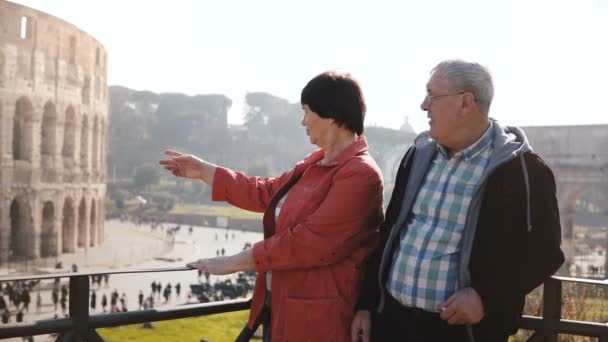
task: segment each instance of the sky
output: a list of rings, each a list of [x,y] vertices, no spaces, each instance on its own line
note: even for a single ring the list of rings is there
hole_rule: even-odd
[[[608,110],[606,106],[608,69],[608,1],[602,0],[443,0],[392,1],[322,0],[152,0],[12,0],[61,18],[90,34],[104,45],[108,53],[108,84],[158,92],[181,92],[189,95],[215,93],[225,94],[234,101],[228,117],[230,123],[242,123],[245,93],[261,91],[268,92],[297,104],[302,89],[311,78],[326,70],[338,70],[351,72],[361,83],[368,106],[366,124],[398,128],[407,120],[417,132],[429,129],[426,113],[420,110],[430,70],[441,60],[457,58],[478,62],[488,67],[494,78],[495,96],[490,115],[506,124],[524,126],[589,124],[608,123]]]

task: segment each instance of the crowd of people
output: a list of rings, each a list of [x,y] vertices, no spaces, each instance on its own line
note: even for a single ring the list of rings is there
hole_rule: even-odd
[[[39,282],[38,280],[30,280],[28,281],[23,281],[0,283],[0,314],[2,323],[6,324],[11,322],[13,315],[16,322],[22,322],[24,318],[24,315],[30,311],[30,304],[32,301],[32,292]],[[40,294],[36,293],[36,307],[39,312],[40,309],[41,301]]]

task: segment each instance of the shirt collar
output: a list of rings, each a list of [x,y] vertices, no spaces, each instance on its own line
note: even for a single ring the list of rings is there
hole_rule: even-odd
[[[356,141],[342,151],[335,157],[323,166],[333,166],[337,165],[362,152],[366,152],[368,148],[367,139],[363,136],[358,136]],[[304,160],[304,164],[313,164],[323,159],[324,155],[323,149],[320,149],[307,156]]]
[[[490,120],[490,124],[484,133],[476,142],[464,149],[453,155],[452,158],[462,158],[467,161],[475,157],[491,145],[494,139],[494,135],[493,124]],[[437,143],[437,150],[447,159],[449,159],[448,149],[441,145]]]

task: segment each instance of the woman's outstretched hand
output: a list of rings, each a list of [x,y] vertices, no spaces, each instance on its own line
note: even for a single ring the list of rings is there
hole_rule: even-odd
[[[159,160],[159,164],[176,176],[179,177],[202,180],[211,185],[216,166],[205,161],[193,155],[188,154],[184,154],[180,152],[166,149],[165,154],[171,158]]]

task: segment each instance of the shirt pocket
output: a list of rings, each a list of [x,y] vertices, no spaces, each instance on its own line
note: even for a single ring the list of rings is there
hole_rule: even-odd
[[[340,303],[338,298],[318,299],[302,299],[286,298],[285,305],[284,341],[289,342],[314,342],[321,341],[334,342],[338,341],[338,323],[340,315]]]

